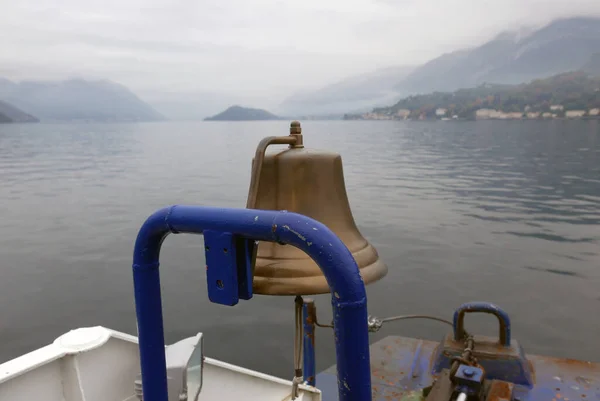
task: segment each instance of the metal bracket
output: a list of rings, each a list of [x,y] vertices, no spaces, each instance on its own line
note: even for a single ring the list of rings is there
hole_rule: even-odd
[[[255,245],[254,241],[242,238],[231,233],[205,230],[204,235],[207,277],[207,283],[209,300],[214,303],[231,306],[236,305],[240,299],[248,300],[252,298],[253,256]]]

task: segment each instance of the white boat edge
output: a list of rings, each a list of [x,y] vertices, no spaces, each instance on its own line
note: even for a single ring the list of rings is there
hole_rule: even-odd
[[[0,401],[38,400],[57,401],[132,401],[141,399],[139,350],[137,337],[100,326],[72,330],[56,339],[53,343],[6,362],[0,365]],[[283,379],[210,358],[204,356],[203,383],[198,401],[221,400],[291,400],[292,381]],[[194,348],[196,337],[191,337],[166,347],[169,382],[169,401],[180,401],[180,378],[188,357],[182,359],[182,350]],[[321,401],[321,392],[315,387],[300,385],[297,401]]]

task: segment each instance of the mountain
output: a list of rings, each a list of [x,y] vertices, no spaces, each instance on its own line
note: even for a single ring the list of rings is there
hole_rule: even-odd
[[[283,101],[277,110],[281,114],[312,114],[359,113],[390,104],[405,96],[438,91],[451,92],[461,88],[472,88],[487,83],[513,85],[570,71],[583,70],[589,72],[597,68],[592,55],[600,53],[600,19],[588,17],[575,17],[557,20],[539,29],[522,29],[512,32],[504,32],[482,45],[444,54],[418,67],[392,67],[349,78],[318,90],[295,94]]]
[[[0,123],[16,123],[35,122],[39,122],[38,119],[26,113],[12,105],[4,101],[0,101]]]
[[[543,113],[547,113],[547,117],[562,117],[566,111],[595,109],[600,107],[600,77],[595,77],[580,71],[559,74],[550,78],[534,80],[528,83],[517,85],[494,85],[488,84],[469,89],[462,89],[452,92],[435,92],[423,95],[413,95],[401,100],[391,107],[379,108],[374,109],[372,113],[360,116],[354,115],[346,115],[345,119],[370,119],[374,117],[378,119],[413,118],[411,119],[448,117],[456,115],[461,118],[474,118],[477,110],[483,109],[506,113],[516,113],[509,118],[519,118],[525,113],[529,113],[527,118],[539,118]]]
[[[410,73],[415,68],[411,66],[397,66],[377,70],[373,72],[351,77],[317,90],[294,94],[282,102],[277,110],[281,114],[309,114],[320,115],[342,113],[349,110],[366,110],[378,105],[384,105],[396,100],[399,96],[398,92],[393,89],[392,84]]]
[[[107,80],[95,81],[89,81],[81,79],[72,79],[64,81],[24,81],[16,83],[0,78],[0,98],[31,114],[45,121],[72,121],[76,120],[97,121],[157,121],[165,118],[124,86]]]
[[[561,73],[580,69],[588,62],[593,54],[600,52],[600,19],[583,17],[557,20],[538,30],[528,32],[502,33],[492,40],[476,48],[462,50],[446,54],[432,60],[417,68],[405,78],[399,77],[393,89],[406,94],[427,93],[435,91],[452,91],[457,89],[474,87],[484,83],[516,84]]]
[[[267,120],[277,120],[281,118],[265,110],[259,109],[247,108],[235,105],[230,107],[224,111],[214,116],[205,118],[205,121],[244,121]]]
[[[600,76],[600,53],[595,53],[595,54],[591,56],[587,63],[583,66],[582,71],[583,71],[592,75],[599,76]]]

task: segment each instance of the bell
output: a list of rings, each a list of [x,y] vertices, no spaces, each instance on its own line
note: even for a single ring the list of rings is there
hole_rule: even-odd
[[[253,160],[251,180],[247,204],[248,208],[268,210],[285,210],[306,215],[324,224],[342,240],[351,252],[358,265],[363,281],[367,284],[380,279],[387,274],[387,267],[379,258],[377,251],[359,232],[354,221],[348,201],[344,180],[341,156],[335,153],[304,148],[300,122],[291,122],[290,135],[285,137],[266,137],[259,143]],[[266,242],[259,242],[255,263],[253,285],[254,293],[268,295],[311,295],[331,292],[319,266],[303,252],[292,246]],[[290,148],[275,154],[265,155],[266,147],[274,144],[287,144]]]

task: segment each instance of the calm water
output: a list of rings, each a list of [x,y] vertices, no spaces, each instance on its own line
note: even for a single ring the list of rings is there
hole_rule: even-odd
[[[304,122],[306,146],[336,150],[342,154],[350,202],[360,231],[375,244],[391,271],[385,279],[368,287],[370,312],[381,317],[407,313],[428,313],[450,318],[454,307],[468,300],[492,300],[511,313],[514,335],[529,352],[600,360],[598,312],[600,308],[600,122],[467,122],[461,123],[345,122]],[[136,334],[130,265],[134,237],[145,218],[159,207],[175,203],[244,207],[254,147],[264,135],[287,135],[288,122],[249,123],[180,123],[69,125],[0,125],[0,221],[0,362],[46,344],[68,329],[89,325],[101,325]],[[204,331],[209,356],[287,377],[292,377],[293,298],[258,297],[232,308],[212,304],[207,300],[202,237],[173,235],[167,239],[161,258],[166,331],[169,342]],[[447,328],[434,322],[409,321],[387,325],[373,340],[392,333],[439,340]],[[330,331],[318,330],[319,368],[335,362]],[[493,318],[468,317],[467,324],[472,330],[495,335],[496,328]],[[322,321],[330,320],[328,296],[317,297]]]

